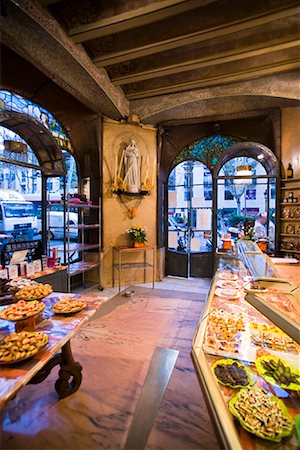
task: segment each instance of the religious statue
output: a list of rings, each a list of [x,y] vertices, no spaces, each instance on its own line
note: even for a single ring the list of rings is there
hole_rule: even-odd
[[[124,173],[124,181],[127,185],[127,192],[135,193],[139,192],[141,183],[140,179],[140,175],[141,161],[140,152],[136,143],[134,139],[132,139],[128,145],[125,150],[124,159],[125,175]]]

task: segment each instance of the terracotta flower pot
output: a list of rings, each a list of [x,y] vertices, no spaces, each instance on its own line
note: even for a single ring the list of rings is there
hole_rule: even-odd
[[[145,243],[135,242],[134,243],[134,248],[141,248],[145,247]]]

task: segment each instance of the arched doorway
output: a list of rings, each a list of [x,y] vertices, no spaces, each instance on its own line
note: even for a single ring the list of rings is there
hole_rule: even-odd
[[[168,181],[167,222],[168,235],[166,245],[166,274],[187,277],[212,277],[214,262],[215,235],[214,231],[216,222],[215,212],[216,208],[216,192],[213,174],[213,169],[224,151],[240,141],[235,137],[215,135],[203,138],[192,143],[182,150],[173,162]]]
[[[268,215],[267,233],[269,233],[270,221],[276,225],[277,196],[278,162],[271,150],[259,143],[242,141],[237,137],[216,135],[200,139],[183,149],[174,161],[169,174],[167,189],[167,211],[165,228],[168,232],[166,237],[166,275],[189,277],[210,277],[213,273],[216,249],[221,245],[222,230],[220,226],[224,212],[231,201],[235,202],[235,213],[243,211],[245,217],[250,214],[253,207],[253,217],[256,211],[253,206],[253,200],[256,195],[259,199],[258,212],[265,211]],[[252,164],[253,168],[258,171],[251,174],[250,180],[236,173],[236,168],[242,162]],[[274,251],[278,240],[275,234],[274,241]]]

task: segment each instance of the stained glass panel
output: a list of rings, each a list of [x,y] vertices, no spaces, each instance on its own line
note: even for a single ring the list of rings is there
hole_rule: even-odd
[[[71,144],[66,131],[53,115],[48,111],[40,106],[30,101],[25,99],[18,95],[4,90],[0,90],[0,98],[5,102],[5,109],[19,112],[30,116],[34,118],[45,126],[51,133],[61,148],[71,151],[72,149]]]
[[[180,153],[175,159],[173,163],[173,167],[185,160],[196,160],[200,161],[212,170],[221,156],[223,152],[227,150],[237,143],[242,141],[241,139],[234,137],[230,136],[212,135],[214,136],[209,136],[196,141],[189,145],[184,149]]]

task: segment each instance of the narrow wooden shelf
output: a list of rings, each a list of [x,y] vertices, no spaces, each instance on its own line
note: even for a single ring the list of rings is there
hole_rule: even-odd
[[[280,249],[280,252],[291,253],[296,253],[300,254],[300,250],[294,250]]]
[[[280,218],[281,221],[286,221],[295,222],[299,221],[300,223],[300,218]]]
[[[295,206],[300,205],[300,202],[282,202],[281,201],[280,206]]]
[[[292,181],[296,182],[299,182],[300,180],[300,178],[285,178],[280,180],[282,181],[280,182],[294,182]]]
[[[292,234],[280,233],[281,236],[289,237],[293,237],[300,238],[300,235],[294,234]]]
[[[279,188],[282,190],[290,190],[288,191],[295,190],[300,190],[300,186],[286,186]]]

